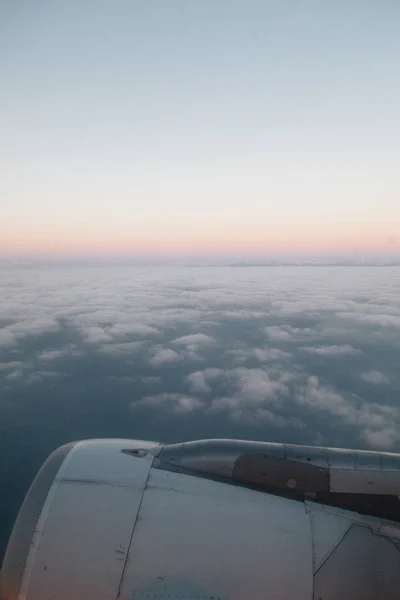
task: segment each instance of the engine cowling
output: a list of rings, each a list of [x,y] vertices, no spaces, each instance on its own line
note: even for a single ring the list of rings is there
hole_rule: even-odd
[[[305,489],[302,496],[290,497],[279,488],[264,490],[250,476],[261,456],[268,455],[267,448],[244,442],[203,442],[184,448],[134,440],[91,440],[65,445],[51,456],[39,472],[23,504],[8,545],[1,576],[1,600],[130,600],[144,598],[161,600],[165,598],[215,600],[273,599],[324,600],[369,599],[392,600],[400,598],[400,527],[396,522],[311,501]],[[303,485],[309,476],[302,466]],[[256,453],[257,460],[243,462]],[[266,465],[264,459],[260,464],[264,474]]]

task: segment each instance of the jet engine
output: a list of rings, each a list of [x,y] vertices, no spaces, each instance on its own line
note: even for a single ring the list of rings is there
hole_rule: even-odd
[[[229,440],[207,440],[171,445],[135,440],[90,440],[67,444],[54,452],[39,471],[22,506],[10,538],[1,573],[1,600],[192,600],[398,600],[400,595],[400,455],[396,454]]]

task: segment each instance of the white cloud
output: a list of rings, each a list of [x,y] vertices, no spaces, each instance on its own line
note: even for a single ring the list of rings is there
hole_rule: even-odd
[[[389,426],[379,430],[372,430],[368,428],[364,429],[362,433],[362,437],[370,447],[377,449],[382,449],[389,450],[393,448],[398,441],[399,437],[398,429]]]
[[[154,327],[141,323],[128,323],[118,323],[114,325],[107,330],[108,335],[112,337],[122,337],[131,335],[140,336],[149,336],[159,335],[160,331]]]
[[[224,371],[223,369],[215,368],[206,368],[203,372],[205,377],[207,381],[211,381],[224,375]]]
[[[273,341],[284,342],[288,342],[297,341],[303,339],[311,339],[319,336],[313,329],[308,327],[300,328],[289,325],[282,325],[280,326],[268,326],[264,328],[264,332],[269,340]]]
[[[200,268],[194,272],[181,267],[104,267],[99,264],[95,267],[50,269],[38,267],[20,269],[8,280],[2,279],[1,323],[12,323],[0,329],[0,355],[10,363],[23,352],[25,365],[1,370],[19,383],[29,371],[30,353],[37,354],[48,368],[60,356],[65,342],[57,348],[55,341],[31,339],[44,333],[59,332],[58,339],[67,331],[70,338],[85,343],[84,352],[120,355],[125,366],[130,358],[132,374],[145,383],[152,384],[135,371],[138,350],[156,366],[179,363],[185,376],[191,372],[184,384],[189,395],[175,394],[180,398],[195,398],[197,402],[168,400],[166,410],[186,410],[191,406],[198,406],[194,414],[212,404],[230,418],[249,423],[274,423],[277,428],[287,422],[286,413],[291,412],[291,419],[325,413],[326,432],[321,419],[317,427],[329,446],[331,431],[342,432],[347,426],[353,439],[371,443],[386,436],[390,444],[397,443],[390,431],[400,427],[397,409],[375,404],[369,398],[375,399],[373,387],[364,386],[366,399],[352,398],[346,389],[334,387],[339,380],[333,370],[328,374],[329,382],[303,383],[312,371],[312,362],[317,355],[329,357],[352,355],[358,345],[364,350],[363,365],[360,370],[367,374],[375,367],[367,352],[377,338],[388,359],[384,372],[392,384],[398,380],[395,357],[400,347],[398,332],[400,313],[400,280],[382,269],[262,268],[258,269]],[[290,350],[292,344],[304,347],[309,356],[309,367],[301,367],[290,362],[291,355],[281,349]],[[226,369],[206,369],[207,349],[218,348],[221,354],[213,353],[214,366]],[[257,360],[263,375],[256,369],[234,370],[226,365],[252,366]],[[352,365],[342,362],[343,375],[351,374]],[[156,382],[162,390],[164,371],[160,368],[161,379]],[[214,327],[218,327],[218,341],[213,337]],[[156,336],[163,333],[163,348]],[[340,379],[355,383],[354,376]],[[182,382],[178,381],[176,391],[182,390]],[[311,431],[310,440],[316,439],[316,433]],[[203,363],[192,365],[203,356]],[[32,343],[23,344],[28,335]],[[183,331],[193,333],[181,337]]]
[[[39,360],[47,362],[51,361],[67,356],[78,356],[82,354],[78,347],[72,344],[71,344],[59,349],[51,349],[42,351],[38,355]]]
[[[189,350],[196,352],[204,348],[215,344],[216,342],[215,338],[205,334],[201,333],[196,333],[175,339],[172,343],[179,345],[185,346]]]
[[[0,347],[4,347],[5,348],[15,346],[17,342],[17,340],[16,336],[14,332],[7,328],[2,328],[4,329],[0,329]]]
[[[265,362],[285,360],[291,356],[290,353],[274,348],[255,348],[252,352],[255,358],[261,362]]]
[[[104,329],[99,326],[88,326],[81,329],[82,334],[85,342],[89,344],[97,344],[107,342],[111,342],[112,338]]]
[[[60,324],[54,317],[48,317],[39,316],[31,318],[23,318],[19,321],[0,329],[0,346],[6,347],[15,346],[19,341],[31,336],[36,336],[48,333],[54,333],[60,331]]]
[[[228,356],[233,357],[233,362],[236,364],[243,364],[250,358],[251,354],[251,353],[247,348],[243,347],[239,348],[233,348],[225,351],[224,354]]]
[[[118,355],[129,355],[137,352],[143,347],[143,342],[139,341],[135,342],[115,343],[107,343],[103,345],[98,348],[98,352],[103,354]]]
[[[287,331],[278,326],[269,326],[264,328],[264,331],[269,339],[275,341],[291,341],[292,339],[292,335]]]
[[[134,377],[126,375],[122,376],[121,376],[110,375],[107,379],[111,381],[115,381],[119,383],[128,383],[130,384],[135,382],[138,380]]]
[[[342,345],[336,345],[312,347],[303,347],[302,350],[311,354],[323,356],[332,357],[346,355],[354,355],[358,354],[359,355],[363,353],[361,350],[357,349],[352,346],[348,344]]]
[[[167,364],[175,363],[181,359],[180,355],[172,349],[168,349],[160,348],[155,353],[150,362],[154,366],[161,366]]]
[[[24,374],[24,371],[21,369],[15,369],[15,370],[7,374],[4,378],[9,382],[16,381],[22,378]]]
[[[197,398],[183,395],[170,393],[162,393],[154,396],[147,396],[136,402],[131,403],[130,408],[134,411],[141,407],[147,407],[158,408],[179,415],[186,415],[198,411],[204,407],[204,403]]]
[[[400,315],[382,314],[369,314],[353,312],[343,312],[336,315],[341,318],[352,320],[366,324],[377,325],[384,327],[400,327]]]
[[[382,448],[390,448],[399,441],[400,411],[398,407],[366,402],[362,399],[354,395],[347,397],[333,390],[328,386],[321,383],[317,377],[311,376],[308,380],[307,385],[296,399],[298,403],[305,405],[312,409],[324,411],[348,425],[359,428],[361,439],[374,446],[378,444],[378,440],[384,439],[384,432],[395,431],[397,436],[388,435]]]
[[[236,378],[236,386],[237,394],[247,403],[263,403],[276,402],[284,397],[288,396],[289,392],[285,382],[280,379],[274,379],[265,371],[261,369],[249,369],[242,367],[238,367],[230,372],[230,376]]]
[[[43,371],[36,371],[29,374],[25,380],[25,382],[29,384],[33,383],[37,383],[40,382],[45,379],[52,379],[60,377],[64,375],[63,373],[51,371],[41,370]]]
[[[383,384],[384,385],[388,385],[390,382],[389,378],[384,374],[378,371],[374,370],[369,370],[371,371],[361,373],[360,377],[366,382],[375,384],[379,385]]]
[[[230,396],[217,397],[213,399],[206,410],[207,414],[216,414],[226,412],[232,420],[254,425],[259,425],[261,421],[270,423],[274,422],[277,427],[292,425],[297,427],[300,420],[293,418],[284,418],[272,411],[271,406],[280,409],[289,396],[289,389],[286,385],[291,376],[285,373],[275,374],[275,378],[269,373],[262,369],[249,369],[242,367],[238,367],[217,375],[234,390]]]
[[[224,413],[228,413],[229,417],[234,421],[243,423],[255,426],[259,426],[260,424],[267,425],[278,428],[290,427],[302,428],[304,427],[300,419],[291,416],[285,417],[275,413],[270,408],[256,407],[252,410],[248,410],[239,397],[221,397],[215,399],[205,412],[210,415]]]
[[[19,369],[24,367],[24,363],[20,361],[10,361],[8,362],[0,362],[0,371],[6,371],[15,369]]]
[[[142,383],[146,384],[147,385],[154,385],[160,383],[161,380],[160,377],[150,376],[143,376],[141,379]]]
[[[213,414],[225,411],[225,410],[232,411],[239,408],[241,405],[240,399],[236,397],[220,397],[213,400],[207,411],[209,414]]]
[[[197,371],[189,375],[186,379],[193,393],[210,393],[212,390],[211,383],[217,379],[226,378],[227,374],[224,370],[216,368],[207,368],[201,371]]]
[[[207,382],[203,371],[198,371],[191,374],[186,378],[189,384],[190,388],[192,392],[197,394],[210,393],[212,390]]]

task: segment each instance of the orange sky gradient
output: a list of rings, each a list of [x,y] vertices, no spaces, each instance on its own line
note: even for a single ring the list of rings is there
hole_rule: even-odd
[[[184,230],[153,230],[141,231],[134,228],[129,229],[104,231],[80,227],[69,229],[59,228],[55,231],[33,230],[23,226],[19,231],[4,230],[4,223],[0,231],[0,256],[34,256],[125,255],[188,255],[192,254],[207,255],[261,255],[319,253],[367,253],[388,254],[400,252],[400,237],[395,226],[388,227],[371,225],[358,228],[344,225],[340,229],[326,226],[319,231],[311,228],[296,228],[295,224],[282,229],[265,226],[252,227],[251,229],[210,226],[207,231],[197,229],[193,227],[186,234]]]

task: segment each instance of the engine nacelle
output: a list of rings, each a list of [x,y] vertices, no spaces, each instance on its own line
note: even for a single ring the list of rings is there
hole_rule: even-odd
[[[243,463],[243,456],[254,454],[254,444],[249,443],[248,452],[235,442],[219,442],[220,451],[204,452],[193,446],[186,453],[181,447],[134,440],[91,440],[69,444],[54,452],[38,473],[21,509],[8,545],[1,576],[1,600],[134,600],[138,599],[265,600],[316,600],[394,600],[400,598],[400,525],[396,522],[308,500],[307,492],[300,498],[260,489],[257,481],[253,483],[249,474],[255,462]],[[229,471],[229,443],[240,449]],[[241,480],[232,476],[236,465],[240,466]]]

